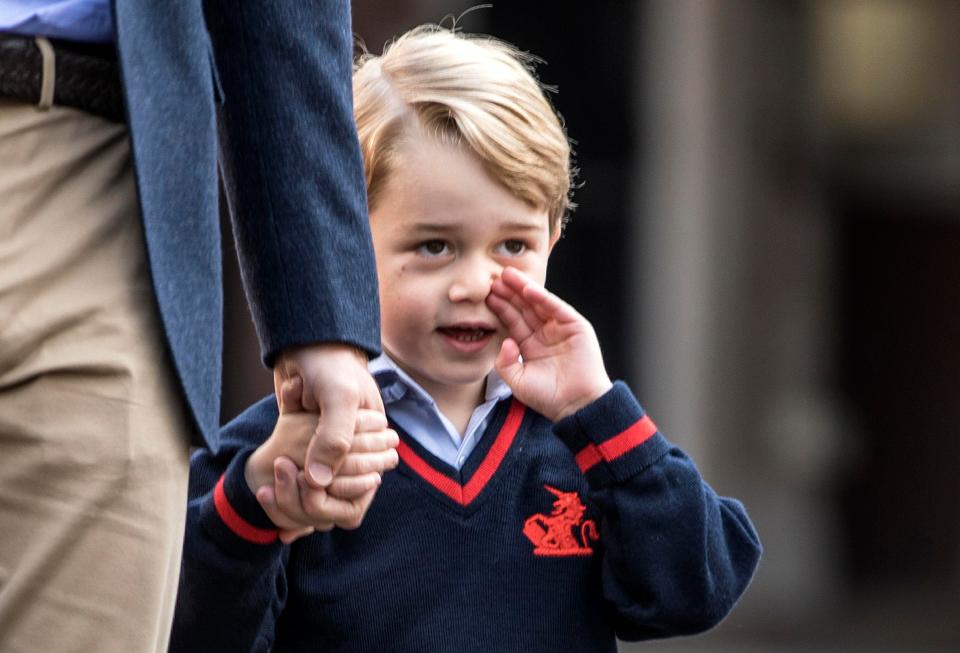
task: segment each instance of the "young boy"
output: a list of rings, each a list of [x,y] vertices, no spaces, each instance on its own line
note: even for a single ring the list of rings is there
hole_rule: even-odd
[[[569,203],[569,146],[562,127],[521,54],[503,43],[426,26],[400,37],[379,57],[362,58],[354,74],[355,113],[365,161],[371,225],[378,267],[384,356],[371,362],[391,423],[399,434],[399,470],[385,476],[360,528],[309,534],[288,545],[277,539],[278,526],[291,542],[296,521],[271,523],[255,497],[276,480],[277,496],[293,485],[289,472],[273,477],[278,451],[298,463],[316,420],[295,411],[296,383],[283,389],[279,412],[272,399],[261,400],[224,429],[222,451],[194,456],[183,571],[172,649],[204,651],[614,651],[616,637],[631,640],[700,632],[720,622],[745,590],[761,553],[756,533],[740,503],[715,495],[686,456],[663,437],[623,383],[610,383],[592,327],[578,312],[544,289],[548,254],[558,240]],[[354,440],[358,457],[379,455],[391,435],[372,417]],[[349,464],[337,479],[358,494],[370,490],[369,471],[378,465]]]

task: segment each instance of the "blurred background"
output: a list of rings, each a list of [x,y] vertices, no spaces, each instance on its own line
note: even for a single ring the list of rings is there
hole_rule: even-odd
[[[621,646],[623,651],[959,651],[960,647],[960,35],[959,0],[594,0],[569,4],[507,0],[467,13],[476,4],[454,0],[354,0],[354,31],[376,53],[393,36],[416,25],[456,16],[463,31],[490,33],[542,58],[540,80],[560,90],[552,98],[574,142],[580,175],[576,212],[551,261],[548,285],[589,317],[598,330],[610,374],[628,380],[663,432],[690,452],[715,490],[743,499],[760,533],[766,551],[755,581],[727,621],[706,635],[663,643]],[[223,420],[272,389],[271,377],[262,367],[236,270],[226,270],[227,312]]]

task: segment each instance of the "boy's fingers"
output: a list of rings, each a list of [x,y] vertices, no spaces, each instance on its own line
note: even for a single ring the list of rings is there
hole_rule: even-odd
[[[508,266],[501,271],[500,278],[504,284],[516,293],[521,294],[524,288],[530,284],[534,283],[532,279],[516,268]]]
[[[518,344],[511,338],[505,338],[495,361],[495,368],[501,378],[513,389],[515,382],[522,370],[522,364],[519,359],[520,354]]]
[[[296,530],[281,530],[279,537],[280,541],[286,544],[290,544],[294,541],[304,536],[312,534],[316,529],[311,526]]]
[[[521,314],[524,322],[531,331],[535,332],[542,327],[544,321],[536,312],[530,301],[521,294],[515,294],[508,300],[512,307]]]
[[[358,453],[362,453],[379,452],[388,449],[395,449],[399,442],[399,437],[395,430],[389,429],[386,429],[373,432],[359,433],[355,434],[351,447],[351,454]]]
[[[537,283],[518,270],[507,267],[501,274],[500,281],[523,299],[522,303],[513,301],[515,306],[527,306],[533,309],[541,320],[556,319],[561,316],[565,318],[574,318],[579,317],[579,313],[559,297],[548,290],[541,284]]]
[[[536,312],[533,305],[524,295],[523,290],[529,287],[532,281],[525,281],[521,287],[508,286],[504,281],[504,277],[502,273],[500,278],[494,281],[491,287],[491,292],[488,298],[493,299],[494,304],[500,306],[511,318],[517,325],[521,324],[532,332],[540,328],[545,320]],[[512,308],[512,312],[496,300],[501,299]],[[517,337],[521,342],[526,337],[518,333]],[[513,268],[505,268],[505,273]],[[519,318],[513,315],[514,311]]]
[[[541,318],[545,320],[552,319],[563,322],[581,319],[581,315],[570,305],[558,296],[550,292],[542,286],[531,284],[525,287],[523,295]]]
[[[329,510],[330,503],[333,499],[328,494],[326,489],[313,489],[307,482],[305,476],[302,472],[297,475],[297,484],[299,492],[299,503],[304,512],[303,523],[311,524],[317,531],[325,532],[331,530],[335,525]]]
[[[258,491],[257,497],[269,517],[282,532],[281,539],[286,542],[291,542],[312,530],[329,531],[335,526],[346,528],[356,528],[360,523],[381,481],[379,473],[356,476],[337,477],[330,485],[336,492],[312,488],[308,485],[302,472],[291,477],[290,461],[280,458],[277,462],[277,479],[274,487],[265,486]]]
[[[285,530],[295,530],[304,526],[303,524],[295,521],[290,518],[280,510],[276,497],[274,486],[267,485],[258,489],[256,493],[256,498],[266,514],[278,529]]]
[[[287,458],[298,467],[304,463],[307,448],[316,430],[318,419],[316,413],[299,412],[281,415],[277,423],[276,433],[282,429],[283,436],[282,440],[284,444],[283,448],[275,446],[271,448],[272,456],[282,455]]]
[[[524,319],[533,330],[537,330],[550,321],[565,323],[583,320],[582,316],[570,305],[559,297],[514,268],[505,268],[497,281],[499,285],[495,295],[509,302],[517,312],[521,313]]]
[[[491,284],[491,293],[504,299],[508,299],[516,293],[512,288],[505,283],[501,277],[496,277]]]
[[[298,471],[295,465],[288,459],[284,457],[276,459],[274,465],[275,477],[274,490],[277,509],[284,520],[280,522],[271,517],[275,524],[282,529],[298,529],[311,524],[311,520],[306,515],[301,505],[300,496],[297,480]]]
[[[376,487],[359,498],[344,504],[345,512],[342,519],[337,520],[337,526],[346,530],[352,530],[357,528],[361,525],[366,513],[370,506],[377,491]]]
[[[279,395],[279,413],[284,414],[294,412],[299,412],[303,411],[302,398],[303,384],[302,379],[298,374],[281,381]]]
[[[388,448],[382,451],[363,453],[352,453],[347,456],[338,474],[346,476],[361,475],[372,473],[378,473],[395,468],[398,463],[398,455],[395,449]]]
[[[315,515],[323,519],[327,519],[338,527],[346,529],[353,529],[359,526],[376,491],[375,489],[369,490],[357,499],[340,499],[332,496],[327,493],[310,490],[303,495],[304,506],[308,514]]]
[[[526,321],[521,311],[516,308],[508,301],[499,295],[491,294],[486,299],[487,304],[497,315],[497,316],[506,327],[511,337],[521,341],[530,336],[534,332]]]
[[[378,473],[372,473],[368,474],[351,476],[337,476],[327,489],[328,494],[337,499],[346,500],[350,500],[362,498],[366,493],[377,488],[382,483],[382,476]]]

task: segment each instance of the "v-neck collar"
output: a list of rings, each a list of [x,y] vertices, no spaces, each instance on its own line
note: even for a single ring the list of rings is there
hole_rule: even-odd
[[[509,387],[493,369],[489,372],[485,381],[485,393],[483,402],[474,408],[466,428],[461,433],[440,410],[432,396],[411,377],[385,353],[369,362],[368,368],[378,383],[389,419],[441,460],[457,468],[462,468],[490,425],[496,407],[512,394]]]
[[[517,436],[526,411],[525,406],[514,398],[496,407],[485,433],[461,469],[457,470],[434,455],[401,429],[393,425],[401,436],[397,451],[403,466],[442,495],[462,508],[469,506],[481,493],[502,465]]]

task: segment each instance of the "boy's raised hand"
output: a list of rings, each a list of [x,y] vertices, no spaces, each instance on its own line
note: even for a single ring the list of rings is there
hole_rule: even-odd
[[[495,363],[497,371],[519,400],[555,422],[567,416],[603,395],[613,386],[604,367],[601,351],[592,325],[571,306],[515,268],[507,267],[493,283],[486,303],[505,325],[507,334]]]

